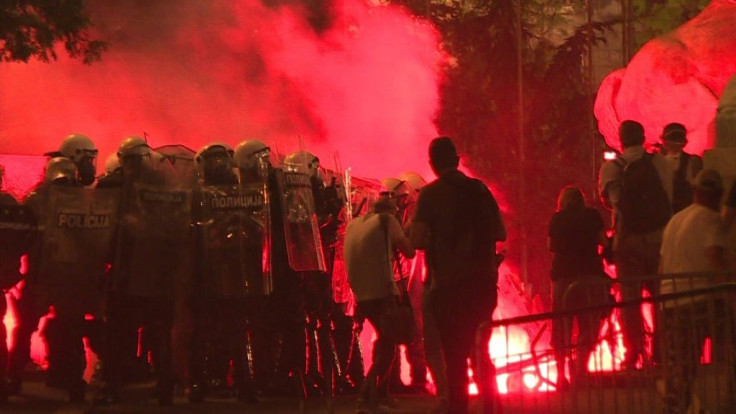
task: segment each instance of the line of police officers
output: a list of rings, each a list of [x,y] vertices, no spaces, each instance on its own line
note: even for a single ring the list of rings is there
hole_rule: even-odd
[[[230,375],[233,390],[240,401],[255,401],[257,391],[280,390],[305,397],[316,387],[330,397],[336,389],[335,379],[359,383],[362,379],[362,357],[353,324],[334,301],[331,275],[343,200],[334,181],[326,187],[319,174],[319,159],[303,150],[286,157],[280,169],[271,164],[269,148],[258,140],[244,141],[234,148],[219,142],[204,147],[190,160],[155,153],[142,137],[125,137],[106,173],[95,182],[97,150],[92,140],[79,133],[64,138],[59,151],[48,161],[42,182],[1,222],[15,224],[0,228],[14,230],[0,238],[15,240],[27,255],[28,267],[16,306],[17,323],[3,395],[20,393],[24,368],[30,360],[30,340],[40,318],[51,311],[43,332],[47,346],[48,384],[67,389],[70,402],[84,401],[87,383],[82,379],[86,364],[83,337],[101,360],[103,385],[94,403],[109,404],[119,401],[120,386],[136,377],[131,366],[153,367],[158,403],[171,404],[176,383],[187,378],[190,402],[200,402]]]

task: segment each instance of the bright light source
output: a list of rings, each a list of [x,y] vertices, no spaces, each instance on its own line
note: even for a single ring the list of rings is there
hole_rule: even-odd
[[[611,160],[615,160],[617,156],[617,153],[614,151],[604,151],[603,156],[604,160],[610,161]]]

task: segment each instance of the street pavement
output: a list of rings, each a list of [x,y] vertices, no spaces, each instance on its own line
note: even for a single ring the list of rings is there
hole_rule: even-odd
[[[121,403],[103,407],[93,406],[91,402],[96,386],[91,384],[87,394],[87,402],[74,404],[67,402],[66,391],[48,387],[44,384],[42,376],[24,382],[21,395],[11,397],[8,404],[0,406],[0,413],[39,414],[121,414],[166,413],[274,413],[328,413],[328,405],[325,397],[313,397],[300,404],[299,399],[284,397],[259,397],[259,402],[251,404],[238,402],[234,399],[209,399],[199,404],[190,404],[182,393],[178,393],[172,406],[160,407],[153,395],[154,383],[131,384],[120,391]],[[398,406],[389,412],[397,414],[414,414],[425,413],[436,403],[432,396],[394,395]],[[335,398],[333,406],[335,414],[355,413],[357,395],[340,395]]]

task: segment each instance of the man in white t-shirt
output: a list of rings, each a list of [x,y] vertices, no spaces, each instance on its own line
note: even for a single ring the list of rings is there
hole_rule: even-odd
[[[408,258],[415,257],[415,251],[395,215],[397,208],[393,200],[387,196],[382,196],[373,203],[371,213],[353,219],[346,228],[344,244],[344,257],[349,283],[357,304],[356,317],[360,319],[365,318],[371,323],[377,334],[377,339],[374,344],[373,362],[360,389],[357,413],[371,414],[388,401],[387,382],[396,344],[384,335],[381,318],[383,311],[395,301],[399,292],[395,282],[391,259],[395,248]]]
[[[697,176],[693,187],[695,198],[694,203],[673,216],[665,228],[661,249],[660,272],[665,274],[718,271],[725,269],[724,248],[726,241],[726,231],[720,215],[720,201],[724,190],[720,174],[714,170],[703,170]],[[670,293],[681,289],[677,288],[682,284],[663,283],[661,287],[661,293]]]
[[[660,293],[665,294],[705,288],[723,281],[723,272],[726,268],[725,254],[726,232],[719,211],[723,190],[722,178],[716,170],[706,169],[699,172],[693,184],[693,204],[674,215],[665,228],[661,248],[660,273],[664,275],[660,287]],[[710,295],[697,295],[666,301],[662,304],[661,330],[664,338],[663,352],[667,368],[665,404],[667,413],[686,412],[690,403],[696,369],[699,363],[705,337],[712,337],[715,343],[713,328],[723,319],[726,308],[722,301]]]

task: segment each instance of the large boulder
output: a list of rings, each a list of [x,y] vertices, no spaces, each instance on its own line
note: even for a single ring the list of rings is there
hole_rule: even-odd
[[[604,79],[598,91],[594,111],[599,123],[599,129],[609,146],[620,150],[617,134],[618,125],[622,120],[631,119],[641,122],[645,129],[648,143],[658,142],[663,126],[671,122],[681,122],[688,128],[689,142],[685,151],[699,154],[715,145],[715,117],[721,95],[730,79],[736,72],[736,31],[733,26],[736,21],[736,0],[713,0],[700,14],[672,32],[649,41],[633,58],[627,67],[613,72]]]

